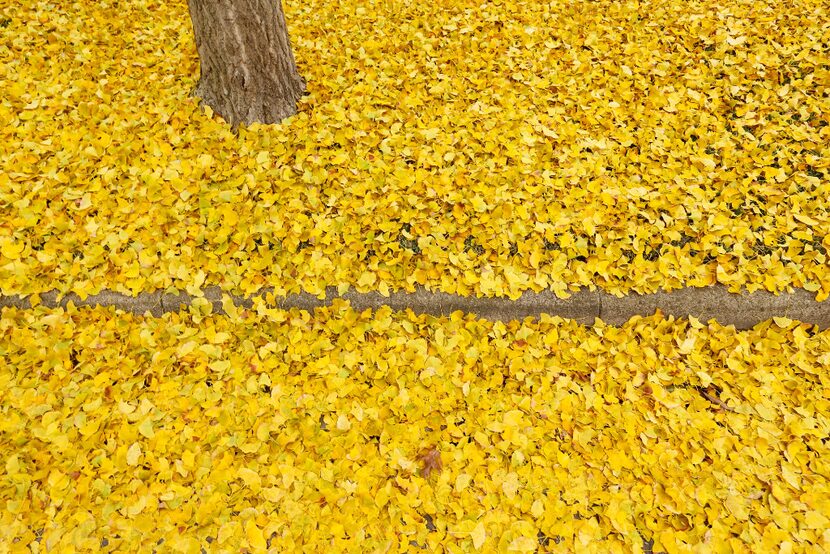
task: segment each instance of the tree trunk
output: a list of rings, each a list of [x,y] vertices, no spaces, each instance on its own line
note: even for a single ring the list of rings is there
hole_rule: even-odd
[[[235,129],[239,124],[264,123],[276,123],[297,112],[297,102],[305,90],[305,82],[298,72],[292,50],[280,0],[188,0],[190,14],[200,61],[200,78],[194,94],[221,116]]]

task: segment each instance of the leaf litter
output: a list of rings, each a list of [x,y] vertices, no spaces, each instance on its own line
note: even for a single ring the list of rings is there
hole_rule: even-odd
[[[242,295],[270,285],[280,295],[303,291],[322,295],[326,286],[388,293],[420,286],[462,295],[518,297],[523,291],[552,289],[562,298],[583,286],[618,294],[723,283],[730,288],[779,292],[803,287],[825,300],[830,292],[828,273],[830,173],[830,37],[824,1],[695,0],[688,2],[564,2],[452,0],[448,2],[286,2],[286,16],[300,70],[309,86],[298,115],[279,126],[252,126],[235,137],[221,120],[189,98],[199,72],[186,1],[125,0],[116,2],[24,2],[2,7],[0,31],[0,145],[0,293],[40,293],[55,288],[83,296],[108,289],[130,294],[156,289],[197,291],[212,284]]]
[[[267,308],[265,302],[231,316],[216,316],[206,307],[156,318],[135,316],[109,308],[3,309],[0,332],[0,543],[5,550],[226,552],[363,550],[368,551],[470,551],[628,552],[649,545],[653,552],[821,551],[830,547],[828,462],[830,333],[779,317],[747,330],[663,317],[634,318],[619,328],[598,323],[589,328],[554,316],[505,323],[480,320],[460,312],[440,318],[382,309],[357,313],[344,301],[311,313]]]

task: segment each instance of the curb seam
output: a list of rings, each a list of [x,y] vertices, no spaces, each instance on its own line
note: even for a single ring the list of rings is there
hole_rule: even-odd
[[[830,327],[830,301],[816,302],[814,294],[802,289],[776,295],[767,291],[731,294],[723,284],[697,288],[691,287],[645,294],[633,293],[621,298],[599,290],[591,291],[583,288],[566,299],[559,298],[550,291],[526,292],[517,300],[500,297],[466,297],[440,292],[431,292],[419,286],[414,292],[395,292],[385,297],[376,292],[360,293],[352,291],[340,296],[332,286],[327,289],[326,298],[321,300],[308,292],[277,297],[271,307],[312,311],[316,308],[330,305],[335,298],[348,299],[353,309],[360,311],[388,306],[394,310],[411,309],[414,313],[447,316],[459,310],[487,319],[504,321],[519,320],[544,314],[577,320],[581,324],[592,325],[597,317],[610,325],[619,325],[636,316],[649,317],[658,309],[664,314],[680,318],[694,317],[705,322],[713,319],[724,325],[733,325],[738,329],[746,329],[773,317],[787,317],[825,329]],[[142,292],[134,296],[107,290],[82,300],[73,293],[62,296],[55,290],[40,294],[41,304],[49,308],[64,307],[71,301],[77,306],[110,306],[138,315],[149,313],[157,317],[165,313],[176,312],[191,305],[195,297],[187,293]],[[214,313],[224,314],[222,306],[223,291],[218,287],[207,287],[200,292],[212,304]],[[32,309],[28,295],[0,295],[0,307],[14,306],[23,309]],[[251,308],[255,297],[265,297],[273,289],[265,288],[250,296],[230,295],[236,306]]]

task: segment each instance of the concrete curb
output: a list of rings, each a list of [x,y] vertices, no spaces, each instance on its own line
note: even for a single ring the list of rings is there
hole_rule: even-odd
[[[551,292],[526,292],[519,299],[466,297],[418,288],[414,293],[398,292],[385,297],[376,292],[366,293],[349,292],[340,297],[349,301],[355,310],[375,309],[386,305],[395,310],[412,309],[414,313],[446,316],[458,310],[475,314],[485,319],[507,321],[546,314],[575,320],[582,324],[591,325],[597,317],[612,325],[620,325],[634,316],[651,316],[659,308],[664,314],[682,318],[693,316],[705,322],[714,319],[723,325],[733,325],[738,329],[746,329],[777,315],[819,326],[820,330],[830,327],[830,301],[816,302],[814,294],[802,289],[778,295],[765,291],[741,294],[730,293],[724,285],[714,285],[700,288],[685,288],[669,292],[658,292],[644,295],[636,293],[620,298],[601,291],[580,290],[567,299],[560,299]],[[74,293],[58,299],[57,290],[40,294],[41,304],[50,307],[64,307],[71,301],[77,306],[111,306],[136,314],[150,313],[155,316],[178,311],[192,303],[194,297],[186,293],[166,294],[159,291],[140,294],[134,297],[107,290],[82,300]],[[308,293],[294,294],[276,299],[273,306],[286,309],[297,308],[309,311],[329,304],[338,296],[335,288],[329,288],[323,301]],[[0,295],[0,308],[10,306],[26,309],[31,308],[30,298],[23,295]],[[213,304],[214,313],[224,313],[221,302],[223,292],[217,287],[209,287],[203,290],[204,297]],[[265,296],[271,289],[264,289],[250,297],[232,296],[235,306],[252,307],[254,296]]]

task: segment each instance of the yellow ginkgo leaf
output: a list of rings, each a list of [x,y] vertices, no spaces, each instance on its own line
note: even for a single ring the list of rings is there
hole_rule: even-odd
[[[249,545],[253,550],[255,552],[264,552],[267,548],[267,544],[263,532],[253,520],[248,520],[245,524],[245,535]]]
[[[132,443],[127,452],[126,461],[128,465],[132,466],[136,466],[142,454],[142,451],[139,443]]]
[[[473,547],[477,550],[481,550],[484,545],[486,541],[486,530],[485,526],[483,522],[479,521],[470,533],[473,543]]]

